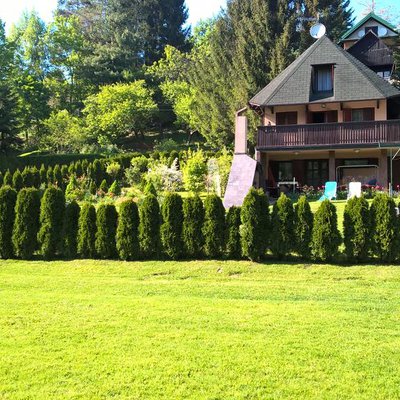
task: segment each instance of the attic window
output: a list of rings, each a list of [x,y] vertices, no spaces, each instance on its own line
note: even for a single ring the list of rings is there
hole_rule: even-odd
[[[365,34],[366,34],[370,31],[371,31],[376,35],[378,36],[378,26],[373,26],[369,27],[366,27],[365,30]]]
[[[324,93],[333,92],[334,70],[334,65],[317,65],[313,67],[313,93]]]

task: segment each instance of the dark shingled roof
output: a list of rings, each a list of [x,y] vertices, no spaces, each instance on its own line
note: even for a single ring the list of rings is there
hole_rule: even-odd
[[[263,89],[250,100],[250,106],[270,106],[304,104],[323,102],[341,102],[384,99],[400,95],[400,91],[394,87],[346,51],[332,42],[328,37],[324,36],[316,42]],[[335,64],[333,96],[317,100],[312,92],[312,65]]]

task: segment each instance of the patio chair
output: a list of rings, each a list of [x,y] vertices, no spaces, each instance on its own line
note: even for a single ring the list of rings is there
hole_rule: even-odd
[[[319,200],[321,202],[327,199],[330,200],[336,198],[337,194],[337,182],[326,182],[325,186],[325,190],[324,193]]]
[[[349,184],[348,195],[347,200],[352,199],[350,198],[356,197],[360,198],[362,194],[362,186],[361,182],[350,182]]]

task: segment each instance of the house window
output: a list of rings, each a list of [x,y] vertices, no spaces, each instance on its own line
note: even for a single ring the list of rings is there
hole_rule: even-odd
[[[343,111],[344,122],[355,122],[370,121],[374,121],[375,119],[375,109],[373,108],[365,108],[361,109],[348,109]]]
[[[313,66],[313,90],[315,93],[326,92],[333,92],[333,82],[334,70],[333,65],[323,65],[321,66]]]
[[[376,73],[378,74],[377,75],[384,79],[388,81],[389,79],[390,81],[391,75],[391,71],[380,71]]]
[[[366,34],[370,31],[371,31],[376,35],[378,36],[378,26],[373,26],[369,27],[366,27],[365,30],[365,34]]]
[[[292,162],[279,162],[278,165],[278,178],[279,182],[283,182],[292,181],[293,179],[293,166]]]
[[[283,112],[279,113],[276,113],[276,125],[296,125],[298,120],[297,112]]]
[[[328,162],[327,160],[311,160],[306,162],[306,182],[307,186],[320,187],[327,182],[329,177]]]

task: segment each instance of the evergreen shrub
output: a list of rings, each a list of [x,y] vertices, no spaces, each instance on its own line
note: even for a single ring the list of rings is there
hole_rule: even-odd
[[[11,172],[8,169],[4,175],[3,180],[3,185],[6,186],[13,186],[13,180]]]
[[[53,169],[50,165],[47,169],[46,176],[46,183],[47,185],[51,185],[53,183],[54,179],[53,173]]]
[[[194,196],[184,199],[183,204],[183,241],[185,254],[190,258],[196,258],[201,257],[204,240],[202,229],[204,222],[204,208],[203,203],[199,196]]]
[[[241,223],[241,208],[232,206],[228,211],[226,218],[226,254],[229,259],[240,259],[242,254],[241,245],[240,229]]]
[[[80,207],[76,201],[72,201],[66,205],[65,212],[63,227],[63,241],[62,250],[63,256],[69,259],[74,259],[77,255],[77,247],[78,233],[79,223]]]
[[[47,170],[44,164],[42,164],[39,171],[40,177],[40,184],[42,184],[46,185],[47,183]]]
[[[34,178],[31,169],[27,167],[25,167],[21,174],[22,177],[23,187],[29,188],[27,187],[34,187]]]
[[[13,229],[15,217],[15,207],[16,203],[17,195],[16,191],[9,186],[3,186],[0,190],[0,258],[7,259],[13,257],[14,253],[13,249],[12,236]]]
[[[21,173],[19,169],[17,169],[14,173],[12,179],[12,184],[13,188],[17,191],[19,191],[24,187],[23,184],[23,178]]]
[[[96,211],[93,205],[89,203],[84,203],[81,208],[79,219],[78,230],[78,254],[83,258],[94,258],[96,254],[95,242],[96,238]]]
[[[53,173],[53,183],[59,188],[63,188],[63,182],[61,170],[60,166],[58,164],[54,166]]]
[[[107,193],[108,191],[108,187],[106,179],[103,179],[100,185],[99,190],[104,193]]]
[[[115,180],[110,187],[108,191],[111,194],[115,196],[120,196],[121,194],[121,188],[117,180]]]
[[[156,197],[157,197],[157,192],[155,188],[153,183],[152,182],[148,182],[145,187],[144,190],[144,194],[147,195],[152,195]]]
[[[221,256],[225,248],[225,210],[221,199],[215,195],[208,195],[204,203],[205,215],[203,228],[204,246],[204,252],[207,257],[217,259]]]
[[[118,222],[116,237],[116,243],[118,255],[122,260],[131,261],[139,258],[139,240],[138,236],[139,220],[139,214],[137,204],[130,200],[120,203]]]
[[[95,245],[97,254],[100,258],[106,259],[110,259],[115,258],[117,253],[116,248],[116,237],[117,221],[118,215],[115,206],[112,204],[100,204],[97,211],[96,224],[97,228]]]
[[[296,252],[304,259],[310,259],[311,255],[311,245],[313,225],[314,217],[309,204],[307,200],[306,196],[301,196],[295,206],[295,227],[294,231],[295,237],[294,244],[295,242]]]

